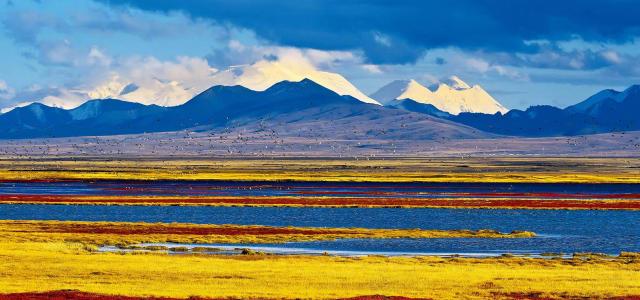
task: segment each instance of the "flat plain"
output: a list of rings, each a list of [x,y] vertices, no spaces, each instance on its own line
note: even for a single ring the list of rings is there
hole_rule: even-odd
[[[395,240],[456,243],[490,243],[494,240],[522,240],[529,244],[548,237],[529,228],[524,216],[521,224],[511,224],[519,230],[501,231],[490,227],[477,229],[484,211],[511,209],[517,219],[522,210],[594,211],[621,211],[626,218],[634,219],[640,197],[635,189],[640,181],[640,158],[555,158],[551,157],[461,158],[243,158],[239,157],[179,158],[118,157],[110,158],[52,156],[26,159],[6,158],[0,160],[0,209],[17,210],[54,204],[69,209],[67,221],[55,221],[58,217],[30,215],[33,220],[17,217],[0,221],[0,299],[44,299],[55,297],[98,299],[137,299],[145,297],[235,299],[353,298],[378,299],[375,295],[436,299],[577,299],[590,298],[613,299],[636,299],[640,293],[640,255],[621,246],[614,253],[548,253],[512,255],[507,249],[490,256],[357,254],[342,255],[284,254],[256,251],[250,246],[271,243],[357,241],[391,243]],[[383,224],[401,224],[373,220],[366,228],[355,226],[332,226],[329,221],[318,226],[276,226],[259,222],[257,218],[247,215],[242,224],[222,224],[214,215],[201,224],[178,222],[113,222],[119,216],[96,213],[100,221],[78,221],[73,211],[90,205],[97,207],[124,206],[132,209],[189,206],[195,209],[242,206],[249,210],[267,207],[306,209],[365,209],[369,211],[400,208],[408,216],[426,209],[462,212],[478,209],[477,219],[455,223],[456,229],[420,228],[384,228]],[[237,245],[238,253],[232,254],[220,252],[212,244]],[[445,225],[456,219],[433,220]]]

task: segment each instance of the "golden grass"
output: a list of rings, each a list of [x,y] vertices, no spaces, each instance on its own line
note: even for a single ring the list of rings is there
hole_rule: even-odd
[[[0,241],[0,293],[73,289],[89,292],[137,296],[154,295],[186,298],[193,295],[215,297],[268,298],[333,298],[375,294],[398,295],[439,299],[485,299],[513,293],[542,293],[541,296],[594,298],[627,295],[640,295],[640,259],[632,257],[609,259],[576,259],[488,258],[484,259],[423,257],[409,258],[391,258],[377,257],[349,258],[318,256],[240,256],[137,254],[92,253],[79,243],[52,242],[46,243]]]
[[[392,238],[527,238],[536,236],[533,232],[522,231],[507,233],[501,233],[491,230],[445,230],[334,228],[292,227],[249,226],[229,225],[205,225],[181,223],[144,223],[110,222],[40,221],[0,221],[0,241],[23,242],[76,242],[95,245],[112,245],[163,242],[188,243],[276,243],[298,241],[331,240],[347,238],[371,238],[375,239]]]
[[[285,180],[306,181],[417,182],[507,182],[636,183],[640,183],[640,159],[634,158],[473,158],[469,159],[441,158],[408,158],[357,160],[353,159],[224,159],[215,158],[199,160],[179,159],[158,160],[141,158],[105,160],[92,160],[84,158],[54,158],[50,159],[14,160],[8,159],[0,160],[0,180],[79,179],[150,180],[246,180],[279,181]]]
[[[242,196],[139,196],[85,195],[23,196],[7,195],[0,198],[0,204],[45,204],[68,205],[113,205],[124,206],[128,205],[143,206],[205,206],[228,207],[346,207],[373,208],[437,208],[460,209],[525,209],[548,210],[640,210],[640,201],[621,198],[593,199],[563,197],[551,199],[542,197],[527,197],[525,201],[518,199],[503,197],[481,198],[477,197],[464,197],[450,198],[440,197],[436,199],[427,198],[421,201],[414,198],[395,197],[391,198],[379,198],[372,201],[358,202],[362,199],[371,200],[371,198],[361,197],[338,198],[322,196],[307,197],[301,196],[256,196],[252,197]]]

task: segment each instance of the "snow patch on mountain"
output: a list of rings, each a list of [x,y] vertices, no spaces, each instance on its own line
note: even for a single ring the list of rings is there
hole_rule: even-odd
[[[442,80],[441,79],[441,83],[445,84],[454,89],[459,90],[464,90],[472,88],[465,82],[458,77],[454,75]]]
[[[240,85],[253,90],[259,91],[263,91],[275,84],[282,81],[290,81],[297,82],[305,79],[309,79],[338,94],[351,96],[365,103],[381,104],[363,93],[340,74],[322,71],[317,70],[313,65],[307,63],[299,62],[275,61],[262,60],[250,65],[234,66],[215,75],[213,85],[223,85],[227,86]]]
[[[470,86],[455,75],[443,80],[429,88],[425,87],[414,80],[403,80],[395,81],[383,87],[370,96],[386,105],[392,104],[396,100],[411,99],[417,102],[433,105],[440,110],[456,115],[465,112],[493,114],[497,112],[506,113],[508,110],[496,100],[479,85]]]
[[[146,105],[155,104],[163,106],[172,106],[181,104],[192,98],[196,94],[207,86],[185,86],[176,81],[165,81],[155,78],[141,82],[127,82],[115,75],[111,80],[87,93],[88,99],[97,99],[116,98],[128,101],[141,103]]]

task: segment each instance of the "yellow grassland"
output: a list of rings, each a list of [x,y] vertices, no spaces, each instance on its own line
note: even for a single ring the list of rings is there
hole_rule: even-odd
[[[374,257],[349,258],[326,256],[267,256],[169,255],[160,253],[132,254],[100,253],[93,252],[81,243],[59,242],[21,242],[0,240],[0,293],[45,291],[67,289],[106,294],[140,296],[167,296],[183,298],[194,296],[249,298],[334,298],[378,294],[441,299],[497,299],[512,293],[533,293],[543,297],[563,298],[582,297],[591,299],[617,296],[640,295],[640,260],[636,257],[573,259],[492,258]]]
[[[532,293],[554,297],[598,297],[640,295],[640,255],[627,254],[619,257],[582,256],[571,259],[544,259],[511,257],[497,258],[375,257],[289,256],[257,255],[235,256],[193,254],[171,255],[156,252],[110,253],[97,252],[94,244],[107,242],[128,244],[143,241],[214,242],[249,241],[245,240],[224,240],[219,237],[183,237],[172,235],[141,236],[86,233],[71,234],[58,232],[67,225],[138,229],[161,226],[185,229],[194,228],[274,228],[255,226],[90,222],[28,221],[1,221],[0,226],[0,293],[37,292],[66,289],[105,294],[139,296],[166,296],[184,298],[191,296],[249,298],[334,298],[378,294],[441,299],[463,299],[500,298],[513,293]],[[356,235],[394,237],[433,237],[434,231],[400,230],[373,230],[354,228],[346,230]],[[438,238],[462,233],[467,237],[468,231],[437,232]],[[297,240],[300,236],[277,236],[274,241]],[[308,228],[308,230],[339,230],[322,228]],[[327,235],[331,238],[344,237],[344,233],[338,236]]]
[[[413,238],[474,236],[491,238],[526,237],[532,233],[505,235],[492,232],[413,230],[378,230],[353,228],[339,234],[325,228],[327,234],[307,235],[238,236],[210,235],[141,234],[135,235],[55,232],[57,221],[0,221],[0,293],[45,291],[71,289],[113,295],[186,297],[193,296],[251,298],[335,298],[377,294],[440,299],[477,299],[500,298],[513,293],[535,294],[541,297],[564,298],[578,297],[589,298],[640,295],[640,255],[627,255],[615,258],[592,256],[546,259],[509,257],[497,258],[383,257],[284,256],[268,255],[229,256],[196,254],[174,255],[159,253],[100,253],[95,251],[96,244],[132,244],[142,242],[200,242],[215,243],[296,241],[360,237],[375,238],[409,237]],[[0,180],[110,179],[149,180],[256,180],[415,182],[523,182],[640,183],[640,159],[612,158],[601,159],[555,158],[431,159],[374,159],[370,160],[310,159],[251,159],[163,160],[147,159],[93,160],[70,158],[56,158],[43,160],[0,160]],[[161,226],[236,226],[224,225],[164,224]],[[119,226],[151,226],[155,224],[115,223]]]
[[[537,157],[515,158],[421,158],[331,159],[253,159],[249,158],[237,159],[220,158],[200,159],[145,159],[141,158],[121,159],[105,159],[95,160],[84,158],[68,158],[55,158],[21,160],[5,159],[0,160],[0,180],[77,179],[160,180],[253,180],[280,181],[284,180],[303,181],[420,182],[507,182],[640,183],[640,158],[541,158]]]
[[[227,225],[206,225],[182,223],[141,223],[119,222],[87,222],[65,221],[8,221],[2,220],[0,224],[0,240],[27,242],[79,242],[90,245],[151,243],[156,242],[197,243],[275,243],[299,241],[330,240],[349,238],[371,238],[375,239],[396,238],[527,238],[534,237],[536,233],[525,231],[518,231],[510,233],[502,233],[492,230],[433,230],[411,229],[381,229],[347,228],[280,227]],[[266,233],[225,234],[225,232],[249,230],[252,229],[263,229]],[[268,233],[273,229],[296,230],[296,233]],[[218,234],[197,234],[198,231],[208,229],[219,230]],[[187,232],[176,235],[176,231]]]

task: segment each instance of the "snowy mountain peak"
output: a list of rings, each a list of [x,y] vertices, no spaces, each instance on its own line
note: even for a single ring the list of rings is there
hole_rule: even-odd
[[[426,97],[432,95],[431,91],[413,79],[408,80],[396,80],[382,87],[375,93],[370,96],[385,105],[390,104],[395,100],[409,99],[418,100],[423,100],[427,101]]]
[[[261,60],[252,64],[232,66],[225,70],[208,69],[204,75],[199,73],[182,76],[190,80],[176,80],[170,79],[190,72],[176,72],[170,76],[162,72],[156,76],[142,76],[137,73],[133,75],[108,74],[102,81],[73,89],[61,88],[52,88],[48,91],[43,91],[20,105],[23,106],[32,102],[40,102],[50,106],[66,108],[74,108],[91,99],[115,98],[148,105],[153,104],[169,107],[183,104],[191,98],[213,86],[231,86],[240,85],[255,91],[263,91],[275,84],[282,81],[289,81],[298,82],[307,78],[341,95],[349,95],[363,102],[381,105],[363,93],[340,74],[318,70],[315,66],[305,60],[292,60]],[[14,107],[0,109],[0,112],[6,112]]]
[[[365,103],[380,104],[363,93],[340,74],[316,70],[316,68],[308,64],[280,61],[272,61],[262,60],[250,65],[237,66],[220,72],[214,76],[214,84],[227,86],[240,85],[253,90],[259,91],[263,91],[275,84],[282,81],[288,81],[297,82],[308,79],[340,95],[349,95]]]
[[[381,88],[375,93],[370,96],[372,98],[385,105],[388,104],[397,98],[406,89],[409,84],[409,80],[395,80],[386,85]]]
[[[412,79],[408,81],[408,82],[404,92],[410,94],[417,92],[426,93],[430,92],[430,90],[413,79]]]
[[[441,81],[442,84],[445,84],[452,88],[458,90],[462,90],[469,89],[472,87],[458,77],[454,75],[442,80]]]
[[[451,76],[429,89],[414,80],[405,80],[395,81],[383,87],[375,93],[370,96],[378,100],[386,105],[391,103],[395,100],[411,99],[424,104],[430,104],[441,110],[455,115],[465,112],[482,113],[493,114],[497,112],[506,113],[508,110],[497,101],[482,88],[478,85],[470,86],[466,83],[456,76]]]

